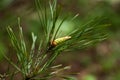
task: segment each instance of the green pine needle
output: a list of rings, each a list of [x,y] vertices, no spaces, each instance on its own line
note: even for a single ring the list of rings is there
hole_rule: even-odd
[[[8,57],[4,56],[16,69],[22,73],[25,79],[26,80],[28,80],[38,78],[42,80],[43,79],[47,79],[51,76],[50,73],[53,73],[49,71],[51,64],[52,64],[61,52],[69,50],[80,49],[86,48],[106,39],[108,35],[107,26],[109,26],[109,24],[104,24],[103,20],[104,22],[103,16],[101,17],[96,17],[90,20],[85,22],[84,24],[80,25],[66,36],[70,36],[71,38],[67,40],[64,40],[54,46],[51,42],[55,41],[59,34],[60,34],[59,32],[63,23],[66,21],[67,17],[64,17],[58,26],[56,24],[59,19],[61,15],[61,6],[60,8],[57,4],[57,0],[53,0],[53,2],[49,2],[49,6],[45,5],[46,6],[42,5],[41,0],[35,0],[36,10],[37,8],[38,15],[40,22],[41,25],[40,26],[43,31],[42,32],[43,35],[40,36],[40,41],[39,46],[37,51],[35,51],[36,47],[36,41],[38,37],[33,34],[35,33],[32,33],[32,41],[31,50],[29,51],[27,51],[27,46],[25,43],[24,37],[23,36],[23,32],[22,28],[20,24],[20,18],[18,18],[19,34],[19,39],[18,39],[10,26],[7,27],[7,30],[10,37],[11,42],[16,51],[16,53],[18,60],[18,65],[14,64]],[[74,20],[78,15],[77,13],[71,20]],[[73,80],[75,79],[69,78],[65,78],[64,79],[69,80]],[[44,76],[43,73],[44,73],[47,72],[47,73],[45,74],[49,76]]]

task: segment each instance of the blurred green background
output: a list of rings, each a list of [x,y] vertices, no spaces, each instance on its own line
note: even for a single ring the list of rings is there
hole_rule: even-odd
[[[80,50],[72,52],[66,52],[60,55],[55,62],[55,64],[71,65],[71,69],[66,72],[69,73],[79,73],[75,75],[73,75],[74,78],[75,76],[77,80],[120,80],[120,0],[58,0],[59,6],[60,4],[63,8],[63,15],[69,14],[70,18],[79,13],[79,17],[77,17],[75,21],[71,22],[67,21],[62,25],[62,29],[65,33],[73,30],[75,25],[80,25],[83,20],[88,19],[94,16],[98,16],[103,14],[109,19],[106,21],[112,25],[109,28],[110,34],[108,39],[100,43],[93,47],[84,50]],[[15,53],[10,42],[10,40],[7,33],[6,28],[10,24],[16,32],[16,34],[18,33],[17,28],[17,17],[21,17],[21,26],[23,27],[25,38],[29,49],[29,45],[31,45],[31,32],[35,32],[34,33],[39,36],[41,33],[40,34],[41,28],[40,30],[39,23],[40,25],[38,18],[34,3],[34,0],[0,0],[0,49],[13,59],[14,59],[15,55],[13,54]],[[2,74],[6,72],[8,64],[3,58],[3,57],[0,53],[0,74]],[[68,26],[70,27],[65,27]]]

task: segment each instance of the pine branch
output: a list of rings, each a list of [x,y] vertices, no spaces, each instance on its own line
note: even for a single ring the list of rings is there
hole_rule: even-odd
[[[18,70],[22,72],[25,79],[25,80],[29,80],[34,79],[37,77],[40,79],[48,79],[51,75],[49,74],[53,73],[48,71],[44,77],[43,73],[46,72],[51,66],[51,65],[55,60],[61,52],[68,50],[78,49],[82,49],[93,45],[107,38],[107,26],[110,26],[103,23],[103,17],[96,17],[91,20],[87,21],[82,25],[81,25],[75,29],[67,35],[59,38],[57,35],[61,34],[59,32],[63,23],[66,21],[67,17],[64,17],[58,26],[56,24],[59,19],[61,15],[61,7],[57,6],[57,0],[52,1],[54,2],[49,2],[49,6],[48,7],[45,3],[45,7],[40,3],[43,2],[39,0],[35,0],[35,4],[37,9],[38,15],[40,22],[41,25],[40,26],[43,31],[41,31],[42,35],[40,40],[39,46],[37,52],[37,54],[35,54],[35,52],[37,36],[34,35],[34,33],[32,33],[32,41],[31,50],[29,51],[27,51],[26,47],[28,46],[25,44],[25,40],[24,40],[22,28],[20,24],[20,18],[18,18],[19,33],[19,39],[17,39],[17,38],[11,27],[7,27],[7,30],[11,40],[11,42],[16,51],[16,54],[18,59],[18,63],[19,65],[14,64],[5,56],[6,59]],[[74,20],[78,15],[77,13],[71,20]],[[20,38],[20,42],[19,40]],[[18,67],[19,66],[21,67]]]

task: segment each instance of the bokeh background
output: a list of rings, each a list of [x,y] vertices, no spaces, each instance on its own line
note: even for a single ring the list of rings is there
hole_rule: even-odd
[[[63,25],[62,30],[63,28],[64,32],[68,32],[74,29],[74,25],[80,25],[83,20],[92,16],[96,16],[104,14],[108,19],[108,21],[111,25],[109,28],[109,34],[110,34],[107,40],[103,41],[95,46],[83,50],[79,50],[71,52],[65,52],[60,55],[56,60],[54,64],[62,64],[65,66],[71,65],[71,69],[64,72],[67,74],[68,72],[68,74],[72,73],[72,77],[76,78],[76,80],[120,80],[120,0],[58,0],[59,6],[60,4],[63,8],[63,15],[67,14],[66,13],[70,15],[70,18],[79,13],[79,15],[74,22],[70,22],[66,21]],[[17,28],[17,17],[21,17],[21,25],[23,28],[24,33],[26,41],[28,45],[28,49],[31,44],[31,32],[34,32],[37,36],[41,35],[40,31],[41,31],[40,27],[38,26],[40,25],[36,11],[34,3],[34,0],[0,0],[0,49],[4,51],[11,59],[15,60],[15,52],[11,45],[10,40],[7,33],[6,28],[8,25],[12,26],[17,35],[18,31]],[[0,74],[1,74],[5,73],[8,69],[8,63],[4,60],[2,55],[0,53]],[[15,77],[21,77],[19,76],[21,75],[17,76]],[[70,27],[65,27],[68,26]]]

